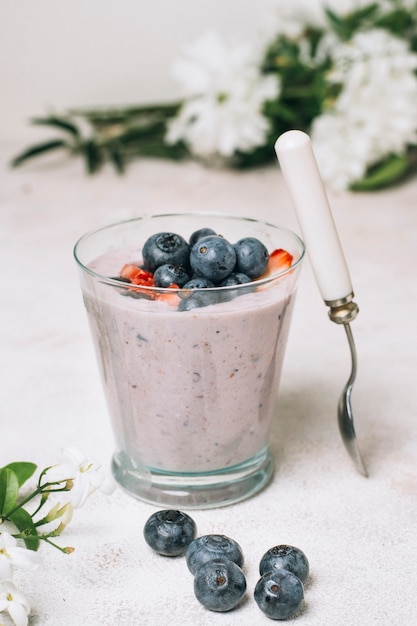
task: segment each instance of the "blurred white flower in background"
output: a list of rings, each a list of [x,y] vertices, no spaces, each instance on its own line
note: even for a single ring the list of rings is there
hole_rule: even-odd
[[[369,190],[380,189],[405,180],[417,171],[417,0],[276,0],[263,32],[238,45],[224,44],[216,34],[209,34],[185,49],[183,55],[174,66],[174,73],[183,88],[183,95],[174,102],[87,111],[80,110],[61,116],[48,116],[34,121],[66,133],[66,139],[59,138],[29,147],[13,159],[12,165],[17,166],[36,156],[52,150],[66,149],[70,155],[78,154],[84,158],[89,173],[96,173],[108,161],[121,173],[133,158],[154,156],[178,160],[190,158],[234,168],[246,168],[276,161],[273,146],[277,137],[290,129],[300,129],[310,133],[325,184],[335,189]],[[79,118],[91,126],[90,136],[78,130]]]
[[[166,139],[170,144],[183,140],[195,155],[207,157],[217,154],[223,157],[230,157],[237,151],[249,151],[264,144],[269,128],[269,122],[262,112],[265,102],[276,99],[279,94],[279,78],[275,75],[263,76],[260,70],[259,57],[251,46],[245,44],[235,47],[226,47],[216,34],[207,34],[197,42],[187,47],[183,58],[174,65],[175,76],[184,88],[185,101],[177,117],[170,122]]]
[[[333,68],[326,79],[341,86],[341,91],[331,108],[313,121],[311,134],[314,147],[323,178],[336,189],[343,189],[364,176],[369,166],[393,154],[404,153],[408,145],[417,143],[417,77],[415,73],[417,66],[417,55],[411,52],[406,42],[381,29],[375,29],[356,33],[349,42],[336,45],[331,53]]]
[[[275,20],[271,20],[269,29],[273,37],[280,33],[292,38],[296,38],[300,36],[306,28],[316,27],[320,29],[326,27],[326,17],[323,9],[326,8],[335,11],[339,14],[347,14],[351,12],[362,8],[370,4],[369,0],[277,0],[276,5]]]

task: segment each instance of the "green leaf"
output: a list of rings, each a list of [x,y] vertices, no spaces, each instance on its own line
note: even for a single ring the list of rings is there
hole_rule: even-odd
[[[12,511],[16,504],[19,490],[19,482],[15,472],[6,467],[0,470],[0,516],[6,519],[8,511]]]
[[[40,543],[38,536],[37,530],[33,522],[31,515],[24,509],[20,508],[13,513],[10,518],[11,520],[20,532],[25,535],[23,538],[25,544],[28,549],[36,551],[39,547]]]
[[[18,480],[19,488],[33,475],[37,467],[34,463],[28,462],[12,462],[4,467],[11,469],[15,474]]]
[[[98,145],[92,139],[87,141],[82,145],[81,149],[84,154],[86,167],[89,174],[93,174],[97,172],[101,167],[103,163],[103,156],[101,151]]]
[[[51,140],[44,143],[38,144],[30,147],[16,157],[11,161],[11,166],[16,167],[28,159],[46,152],[59,148],[69,148],[68,144],[63,140],[59,139],[57,140]]]
[[[362,180],[355,183],[349,187],[354,191],[369,191],[386,187],[398,181],[406,175],[410,167],[410,163],[407,156],[392,155],[383,162],[372,169]]]
[[[109,157],[117,172],[118,173],[123,175],[125,168],[123,157],[120,151],[117,147],[113,145],[109,145],[108,148]]]
[[[362,27],[363,23],[373,17],[379,8],[377,3],[371,3],[363,8],[341,16],[337,14],[329,8],[325,8],[325,13],[330,25],[338,36],[343,40],[347,40]]]
[[[77,139],[80,135],[79,131],[75,124],[64,118],[56,116],[50,116],[45,118],[33,118],[31,121],[32,124],[39,125],[51,126],[70,133]]]

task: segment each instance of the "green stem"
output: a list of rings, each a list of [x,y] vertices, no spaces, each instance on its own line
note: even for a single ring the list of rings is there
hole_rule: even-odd
[[[83,117],[90,120],[111,121],[124,120],[131,117],[153,114],[163,114],[165,117],[175,115],[183,103],[179,102],[167,102],[166,104],[120,107],[97,109],[86,109],[80,108],[70,109],[68,112],[69,115]]]
[[[56,542],[51,541],[48,535],[39,535],[38,534],[37,539],[41,540],[62,552],[62,553],[67,554],[73,551],[73,549],[71,548],[66,547],[62,547],[55,543]],[[13,537],[17,539],[27,539],[27,534],[23,533],[17,533],[19,534],[14,534]]]
[[[2,522],[9,519],[16,511],[20,509],[28,502],[35,497],[39,495],[40,495],[41,491],[39,487],[37,489],[25,498],[10,511],[9,511],[4,515],[0,518]]]
[[[47,491],[48,494],[68,491],[70,490],[65,486],[60,488],[54,489],[49,489],[49,486],[58,485],[65,481],[60,481],[55,483],[46,483],[37,487],[37,489],[30,494],[15,506],[12,510],[7,512],[7,514],[0,516],[1,523],[7,520],[10,520],[10,518],[16,511],[20,509],[31,500],[37,496],[43,494],[45,488],[48,488]],[[46,500],[46,498],[37,509],[33,515],[38,512]]]

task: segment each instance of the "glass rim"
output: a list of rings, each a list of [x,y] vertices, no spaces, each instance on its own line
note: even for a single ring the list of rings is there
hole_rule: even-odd
[[[90,229],[78,238],[73,248],[73,256],[79,268],[94,278],[108,285],[128,289],[130,284],[121,279],[103,275],[91,269],[81,261],[78,252],[80,246],[91,237],[109,229],[128,224],[145,220],[158,218],[193,217],[202,217],[251,222],[266,226],[280,231],[291,237],[300,247],[299,257],[289,267],[264,278],[258,278],[249,282],[235,285],[207,287],[193,289],[192,292],[211,292],[246,289],[250,286],[262,286],[283,277],[292,272],[300,266],[306,254],[306,247],[300,236],[289,228],[255,218],[243,216],[236,216],[215,212],[172,212],[153,214],[145,214],[112,222]],[[190,289],[141,285],[137,286],[146,293],[171,293],[190,292]]]

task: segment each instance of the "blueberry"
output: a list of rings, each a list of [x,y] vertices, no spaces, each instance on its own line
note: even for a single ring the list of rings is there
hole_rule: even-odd
[[[150,547],[158,553],[165,556],[176,556],[183,555],[190,544],[194,539],[196,535],[196,525],[193,519],[185,513],[177,510],[163,510],[155,513],[150,516],[145,525],[143,531],[145,540]]]
[[[242,273],[238,272],[237,273],[233,272],[228,276],[221,282],[220,286],[233,286],[247,283],[252,282],[250,278],[246,275]]]
[[[224,535],[213,534],[201,536],[195,539],[191,542],[186,551],[185,556],[188,567],[193,575],[206,563],[214,559],[226,559],[234,562],[240,567],[242,567],[244,558],[241,548],[236,541]]]
[[[198,241],[204,237],[211,235],[216,235],[216,232],[210,228],[202,228],[192,233],[193,234],[190,236],[189,243],[191,249]]]
[[[184,267],[187,270],[189,266],[189,255],[190,249],[188,244],[183,237],[174,233],[166,232],[160,232],[149,237],[144,244],[142,252],[144,266],[148,271],[153,272],[160,266],[166,264],[170,264]]]
[[[287,545],[278,545],[268,550],[263,556],[260,562],[259,571],[261,576],[266,573],[278,569],[283,569],[288,571],[295,575],[304,583],[307,579],[309,572],[309,563],[307,558],[301,550],[295,547]]]
[[[194,309],[208,306],[214,304],[216,304],[221,301],[219,295],[220,294],[209,292],[197,291],[189,296],[181,300],[178,306],[177,311],[189,311]]]
[[[154,278],[154,283],[156,287],[168,287],[173,284],[175,284],[181,287],[189,281],[189,276],[183,267],[170,264],[165,264],[160,266],[155,270],[153,278]]]
[[[183,289],[187,289],[192,290],[200,289],[213,288],[214,286],[215,285],[211,281],[206,278],[202,277],[193,277],[193,278],[183,285]]]
[[[278,569],[264,574],[257,582],[254,592],[254,598],[260,608],[269,618],[281,620],[287,619],[300,609],[304,600],[304,590],[303,585],[299,578],[290,572],[282,569]]]
[[[252,280],[257,278],[265,272],[269,258],[269,254],[267,249],[263,243],[254,237],[247,237],[238,241],[234,246],[236,254],[236,271],[241,272],[249,276]]]
[[[242,598],[246,590],[246,579],[240,567],[235,563],[226,559],[216,559],[202,565],[196,573],[194,580],[194,592],[197,599],[205,608],[214,611],[224,612],[235,608]]]
[[[196,243],[191,250],[190,257],[191,266],[195,274],[209,279],[216,284],[220,283],[227,276],[233,271],[236,261],[236,253],[233,246],[227,240],[220,236],[214,235],[205,237]]]
[[[210,305],[219,302],[219,294],[215,291],[199,291],[215,287],[213,283],[204,277],[194,277],[184,285],[179,295],[183,300],[178,306],[178,310],[182,311],[186,311]]]

